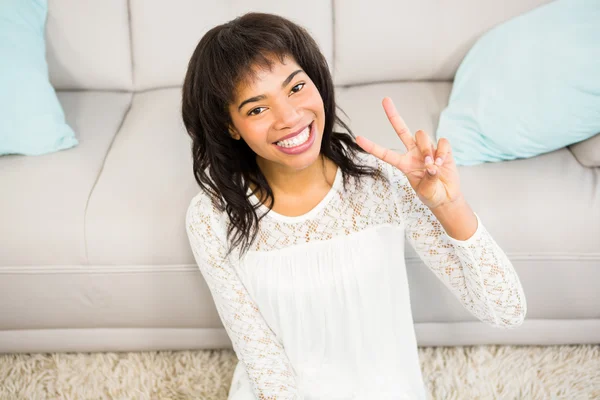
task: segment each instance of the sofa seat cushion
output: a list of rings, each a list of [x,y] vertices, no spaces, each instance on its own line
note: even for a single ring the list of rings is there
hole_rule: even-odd
[[[0,187],[2,191],[0,198],[0,240],[2,244],[0,254],[0,266],[53,265],[82,265],[87,263],[84,230],[84,223],[87,201],[102,167],[104,159],[129,105],[131,95],[123,93],[95,92],[59,92],[58,97],[65,112],[67,123],[77,132],[80,145],[68,150],[34,157],[18,155],[0,156]]]
[[[600,132],[590,138],[580,142],[568,146],[569,149],[574,155],[581,164],[588,167],[600,167]]]
[[[190,141],[184,127],[180,114],[181,88],[171,88],[144,92],[134,95],[131,108],[118,134],[108,155],[101,175],[90,199],[87,215],[86,229],[90,265],[171,265],[190,264],[194,262],[185,231],[185,213],[191,199],[200,190],[193,177]]]

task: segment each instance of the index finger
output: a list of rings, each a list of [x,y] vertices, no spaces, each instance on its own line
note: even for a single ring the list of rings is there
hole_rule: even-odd
[[[385,97],[382,102],[385,112],[393,127],[400,139],[403,143],[408,151],[409,151],[416,146],[416,142],[409,129],[400,115],[399,115],[393,102],[390,97]]]

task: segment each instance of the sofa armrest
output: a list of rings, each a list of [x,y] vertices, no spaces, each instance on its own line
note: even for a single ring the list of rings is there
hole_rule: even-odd
[[[592,137],[583,141],[573,144],[568,147],[573,154],[582,165],[589,167],[600,167],[600,133]]]

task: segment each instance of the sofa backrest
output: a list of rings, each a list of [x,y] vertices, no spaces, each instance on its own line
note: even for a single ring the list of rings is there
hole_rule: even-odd
[[[127,0],[105,0],[101,1],[87,0],[78,1],[66,0],[49,0],[46,28],[46,49],[50,80],[54,87],[59,90],[78,89],[117,90],[132,91],[133,87],[130,30],[128,4]]]
[[[549,0],[420,0],[306,0],[302,2],[275,0],[233,0],[219,1],[197,0],[113,0],[93,1],[49,0],[49,13],[46,27],[47,41],[47,55],[51,82],[57,90],[82,89],[137,91],[166,87],[181,86],[190,56],[203,34],[214,26],[249,11],[264,11],[280,14],[306,27],[318,43],[329,63],[336,85],[349,85],[388,81],[423,80],[452,80],[460,62],[479,36],[497,24],[543,4]]]
[[[334,2],[335,27],[334,32],[334,77],[337,85],[347,85],[389,81],[422,80],[451,81],[460,63],[468,51],[481,35],[498,24],[547,2],[547,0],[339,0]]]

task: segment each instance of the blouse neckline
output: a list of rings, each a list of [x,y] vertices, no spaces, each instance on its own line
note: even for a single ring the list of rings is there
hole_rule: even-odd
[[[317,205],[307,212],[298,216],[286,216],[278,213],[270,209],[260,202],[250,189],[248,189],[249,200],[254,204],[259,204],[258,210],[260,210],[263,214],[269,212],[265,217],[270,217],[279,221],[287,223],[299,223],[311,218],[322,210],[329,202],[335,193],[339,191],[343,181],[343,176],[341,168],[337,165],[337,169],[333,184],[326,194]]]

